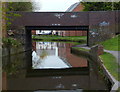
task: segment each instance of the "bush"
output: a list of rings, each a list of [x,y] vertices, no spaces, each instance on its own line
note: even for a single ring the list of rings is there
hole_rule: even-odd
[[[10,38],[3,38],[2,40],[3,46],[12,46],[16,47],[20,45],[21,45],[20,41],[17,40],[13,38],[8,37]]]

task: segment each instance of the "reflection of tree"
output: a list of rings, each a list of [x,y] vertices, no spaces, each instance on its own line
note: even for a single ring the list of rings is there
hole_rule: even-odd
[[[46,50],[43,50],[40,56],[41,59],[43,59],[48,56],[48,54]]]
[[[48,54],[46,50],[43,50],[41,54],[40,55],[39,57],[35,51],[32,53],[32,60],[33,66],[31,67],[36,68],[37,68],[38,65],[42,65],[41,64],[44,60],[44,58],[48,56]]]

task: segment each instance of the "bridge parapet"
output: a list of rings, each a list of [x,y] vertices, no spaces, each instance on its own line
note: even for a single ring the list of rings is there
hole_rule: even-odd
[[[12,12],[20,15],[22,16],[18,17],[10,17],[14,20],[10,21],[12,22],[11,27],[12,28],[16,26],[78,26],[82,25],[82,26],[86,25],[84,26],[88,25],[88,12],[80,12],[82,13],[76,12]]]

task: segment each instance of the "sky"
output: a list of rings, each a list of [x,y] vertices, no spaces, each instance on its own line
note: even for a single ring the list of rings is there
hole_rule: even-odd
[[[81,0],[33,0],[37,3],[34,3],[35,9],[33,9],[37,12],[48,12],[46,11],[51,12],[54,11],[52,12],[59,11],[57,12],[61,11],[65,11],[73,4],[80,1]]]

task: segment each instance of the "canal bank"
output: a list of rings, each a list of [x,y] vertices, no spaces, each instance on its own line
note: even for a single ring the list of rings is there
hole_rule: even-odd
[[[99,45],[98,47],[97,45],[90,48],[84,45],[78,45],[73,47],[72,48],[72,52],[76,54],[82,56],[79,54],[84,53],[85,54],[86,52],[86,56],[89,57],[94,57],[93,61],[94,60],[98,62],[96,63],[100,66],[99,69],[102,69],[100,71],[102,75],[105,80],[106,82],[106,80],[110,82],[111,84],[111,88],[110,92],[117,92],[118,89],[120,85],[120,82],[119,81],[114,78],[116,77],[113,77],[109,71],[108,71],[103,62],[100,56],[98,56],[98,52],[99,54],[98,49]]]

